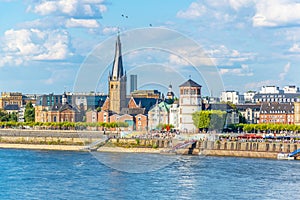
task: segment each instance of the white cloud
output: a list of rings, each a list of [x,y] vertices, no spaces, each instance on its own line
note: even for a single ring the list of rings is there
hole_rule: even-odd
[[[33,5],[28,6],[27,11],[30,11],[44,16],[49,15],[63,15],[70,16],[78,18],[100,18],[102,17],[102,13],[107,11],[107,8],[103,1],[95,0],[89,0],[91,1],[85,0],[45,0],[37,3],[33,1],[32,3]]]
[[[94,28],[98,28],[100,26],[98,22],[96,20],[92,19],[77,19],[71,18],[66,21],[66,27],[68,28],[73,27],[77,27]]]
[[[290,62],[289,62],[284,66],[283,71],[283,72],[279,74],[279,77],[281,81],[285,80],[285,78],[288,73],[290,69]]]
[[[285,79],[285,78],[289,71],[291,66],[289,61],[283,68],[283,72],[279,74],[278,79],[274,80],[270,80],[270,79],[268,80],[258,81],[246,84],[245,87],[247,89],[259,88],[263,86],[270,85],[281,85]]]
[[[60,82],[60,83],[68,79],[70,79],[70,77],[74,75],[71,70],[68,70],[65,69],[61,70],[56,70],[52,71],[52,73],[50,77],[47,79],[42,81],[46,84],[49,85],[50,85],[54,84],[58,82]]]
[[[264,26],[269,27],[282,26],[294,24],[300,24],[300,3],[294,2],[296,1],[286,0],[274,0],[272,1],[256,1],[256,13],[254,17],[253,18],[253,26]]]
[[[207,56],[208,54],[210,58],[214,59],[217,65],[225,65],[230,66],[234,64],[236,62],[243,62],[254,59],[255,55],[254,53],[248,52],[242,53],[235,49],[231,50],[229,49],[224,45],[219,45],[221,46],[212,47],[212,49],[207,51]]]
[[[98,8],[101,13],[103,13],[107,11],[107,7],[104,5],[98,5]]]
[[[229,3],[231,7],[235,10],[239,10],[240,8],[248,6],[249,4],[253,2],[253,0],[229,0]]]
[[[181,10],[177,13],[177,17],[179,18],[188,19],[195,19],[201,16],[206,12],[206,8],[205,6],[200,4],[201,3],[194,2],[192,3],[191,3],[188,9],[184,11],[182,10]]]
[[[259,81],[248,83],[245,85],[245,89],[247,90],[251,90],[255,89],[254,90],[263,87],[261,86],[272,85],[277,85],[278,83],[278,81],[274,80],[262,80],[264,81]]]
[[[240,68],[231,69],[225,68],[220,69],[219,71],[221,75],[230,74],[228,75],[244,76],[252,76],[254,75],[252,71],[249,67],[248,65],[244,64],[242,64]]]
[[[119,32],[118,31],[118,27],[104,27],[102,31],[104,35],[105,34],[109,34],[107,35],[111,34]]]
[[[300,53],[300,48],[299,44],[293,44],[293,45],[290,49],[289,47],[289,52],[294,53]]]
[[[31,60],[62,60],[67,58],[70,54],[68,48],[69,40],[67,31],[53,30],[43,31],[36,29],[22,29],[18,30],[10,29],[5,32],[2,47],[3,51],[2,53],[3,55],[1,63],[0,61],[0,66],[9,65],[18,65],[25,64]]]
[[[170,54],[169,56],[169,60],[170,64],[174,65],[173,64],[181,66],[189,66],[190,64],[184,59],[180,57],[173,54]]]

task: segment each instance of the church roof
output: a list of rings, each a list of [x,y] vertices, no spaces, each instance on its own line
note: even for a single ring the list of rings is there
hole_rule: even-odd
[[[67,103],[63,105],[62,105],[60,109],[58,110],[61,112],[65,110],[72,110],[76,112],[77,112],[77,109],[68,103]]]
[[[64,104],[59,103],[55,103],[50,109],[50,111],[57,111],[61,112],[68,109],[73,110],[76,112],[78,111],[76,108],[71,105],[67,103],[63,105]]]
[[[157,99],[153,98],[134,98],[134,102],[135,101],[137,105],[141,104],[141,108],[145,108],[146,112],[148,112],[151,108],[152,106],[156,104]],[[129,102],[129,99],[128,100]]]
[[[112,73],[110,79],[113,80],[118,80],[122,77],[123,77],[124,74],[122,60],[121,46],[120,37],[118,34],[115,49],[115,55],[113,63]]]
[[[55,103],[50,109],[50,111],[59,111],[60,107],[61,109],[62,104],[60,103]]]
[[[180,85],[179,87],[202,87],[202,86],[190,79],[189,80]]]

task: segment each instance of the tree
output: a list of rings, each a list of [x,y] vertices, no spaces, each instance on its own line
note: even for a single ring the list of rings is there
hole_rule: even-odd
[[[34,122],[35,120],[35,109],[32,104],[31,102],[30,102],[26,104],[24,116],[25,122]]]
[[[205,130],[211,129],[212,130],[219,130],[223,129],[226,117],[226,112],[225,112],[218,110],[211,110],[207,111],[199,111],[192,114],[192,116],[193,122],[196,127],[200,129]]]
[[[244,116],[243,117],[241,113],[239,113],[239,123],[246,124],[247,122],[246,118]]]
[[[8,115],[9,119],[9,121],[17,122],[18,121],[18,117],[16,113],[14,112]]]
[[[8,112],[4,112],[6,111],[0,109],[0,121],[2,122],[9,121],[9,117],[7,113]]]

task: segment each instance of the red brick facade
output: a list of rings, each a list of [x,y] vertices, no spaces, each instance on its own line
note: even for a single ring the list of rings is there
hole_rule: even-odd
[[[292,103],[283,103],[273,102],[271,103],[263,103],[261,106],[260,114],[259,119],[259,123],[281,124],[294,124],[294,104]]]
[[[146,131],[148,127],[148,120],[147,116],[142,114],[139,114],[135,116],[135,122],[136,130],[141,131]]]

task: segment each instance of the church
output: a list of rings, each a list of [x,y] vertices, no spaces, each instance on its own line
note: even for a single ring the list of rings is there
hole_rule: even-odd
[[[123,127],[120,129],[131,131],[131,130],[144,131],[155,129],[161,124],[172,124],[174,128],[190,132],[190,131],[194,132],[196,129],[193,124],[192,117],[193,112],[201,110],[202,103],[201,96],[201,86],[189,79],[189,80],[180,86],[180,101],[176,100],[170,84],[169,89],[167,94],[167,98],[142,97],[142,98],[134,96],[133,93],[127,96],[126,92],[127,80],[127,75],[125,70],[124,70],[122,57],[120,36],[118,34],[115,45],[115,53],[112,68],[108,75],[108,96],[103,105],[99,111],[87,111],[86,116],[87,122],[102,122],[109,123],[111,122],[124,123],[128,124],[128,127]]]
[[[156,104],[158,98],[148,98],[144,97],[140,98],[136,98],[132,96],[127,96],[126,92],[127,90],[127,75],[124,69],[121,48],[121,42],[119,34],[116,39],[115,48],[115,52],[113,64],[112,69],[109,73],[108,78],[108,96],[105,101],[99,112],[95,111],[90,111],[86,113],[87,122],[124,122],[128,124],[127,130],[138,130],[142,131],[147,130],[147,114],[151,107]]]

